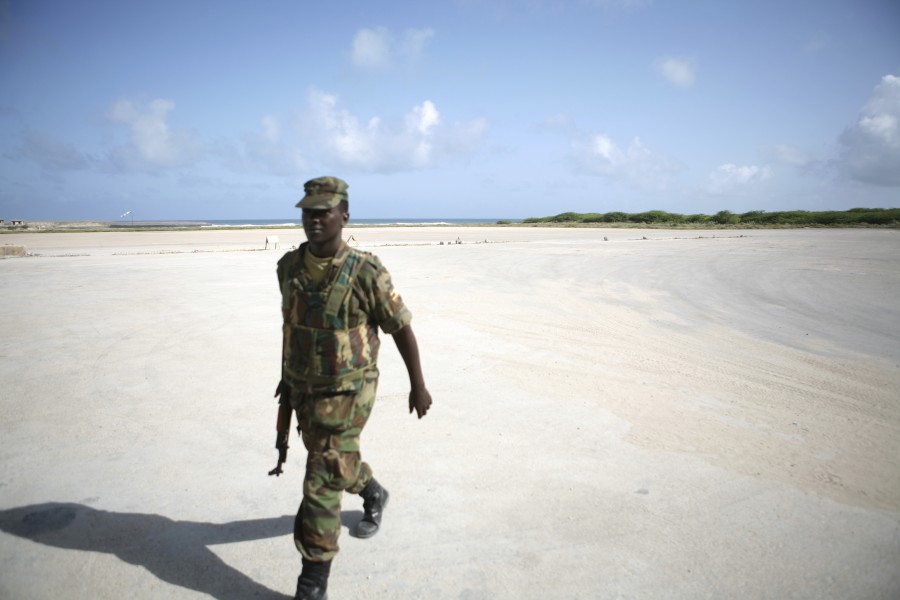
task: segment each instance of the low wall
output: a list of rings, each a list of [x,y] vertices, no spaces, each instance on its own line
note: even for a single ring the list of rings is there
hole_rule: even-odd
[[[26,256],[26,250],[25,246],[19,245],[10,245],[6,244],[4,245],[0,245],[0,257],[5,257]]]

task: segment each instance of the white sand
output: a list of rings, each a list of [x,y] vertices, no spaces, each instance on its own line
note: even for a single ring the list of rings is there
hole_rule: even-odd
[[[392,495],[382,533],[361,541],[344,530],[329,589],[330,598],[511,598],[885,598],[900,598],[900,232],[879,230],[693,231],[491,228],[354,228],[345,231],[383,259],[410,308],[435,406],[422,422],[406,413],[406,374],[390,339],[383,344],[380,399],[363,439],[363,453]],[[301,495],[303,445],[294,437],[285,477],[266,477],[275,462],[273,391],[278,378],[280,315],[273,265],[286,247],[300,242],[302,231],[26,234],[0,237],[0,243],[24,244],[33,257],[0,259],[0,440],[0,598],[283,598],[292,594],[300,563],[291,541],[292,516]],[[362,500],[348,496],[344,506],[347,526],[359,519]],[[279,235],[283,249],[262,251],[265,235]]]

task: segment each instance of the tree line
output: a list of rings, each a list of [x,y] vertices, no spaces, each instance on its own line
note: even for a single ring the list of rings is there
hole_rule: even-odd
[[[522,222],[526,224],[555,223],[589,224],[602,223],[644,224],[665,226],[670,225],[721,225],[766,226],[829,226],[833,227],[876,226],[900,227],[900,208],[855,208],[845,211],[810,211],[800,210],[771,212],[756,210],[743,213],[733,213],[727,210],[720,211],[713,215],[699,214],[686,215],[658,210],[654,210],[637,213],[628,213],[617,211],[605,213],[585,213],[565,212],[554,216],[531,218],[526,218]]]

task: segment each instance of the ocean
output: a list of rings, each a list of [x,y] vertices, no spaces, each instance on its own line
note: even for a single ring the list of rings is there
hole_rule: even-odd
[[[484,218],[369,218],[356,219],[351,218],[347,226],[352,227],[379,226],[457,226],[495,224],[499,221],[518,222],[522,219]],[[232,227],[236,228],[285,227],[301,227],[300,220],[278,219],[238,219],[236,220],[213,220],[197,222],[200,227],[219,228]]]

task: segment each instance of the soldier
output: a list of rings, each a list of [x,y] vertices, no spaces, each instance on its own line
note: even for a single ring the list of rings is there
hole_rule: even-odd
[[[393,288],[389,274],[375,255],[348,247],[342,240],[342,230],[349,218],[348,185],[337,177],[320,177],[305,183],[305,195],[297,205],[302,209],[302,223],[308,241],[278,260],[277,274],[281,292],[284,323],[282,378],[276,394],[287,395],[296,414],[304,446],[308,452],[302,499],[295,521],[294,540],[303,564],[295,599],[325,599],[331,563],[339,548],[341,496],[344,491],[361,495],[364,501],[364,515],[354,531],[359,538],[369,538],[378,531],[390,494],[373,478],[371,466],[361,460],[359,437],[374,404],[378,379],[377,358],[379,348],[378,327],[393,337],[410,378],[409,410],[422,419],[433,402],[424,382],[416,339],[411,326],[411,314]]]

